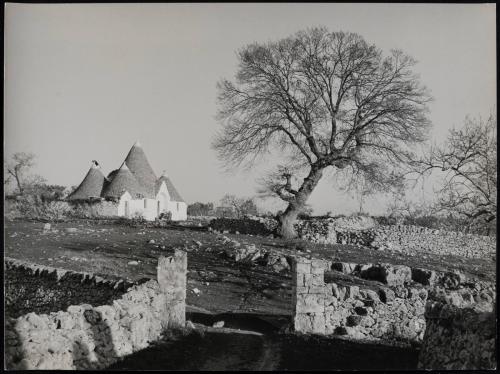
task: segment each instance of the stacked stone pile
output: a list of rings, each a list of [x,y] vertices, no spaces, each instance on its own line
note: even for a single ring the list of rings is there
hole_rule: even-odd
[[[357,231],[337,231],[337,243],[347,245],[345,244],[354,245],[371,246],[376,236],[376,231],[370,230],[361,230]]]
[[[324,219],[322,220],[307,220],[299,221],[295,226],[298,235],[301,239],[321,244],[332,244],[337,243],[337,234],[335,228],[335,224],[333,219]]]
[[[374,234],[368,230],[377,226],[376,221],[369,217],[345,217],[337,218],[315,219],[298,221],[295,227],[300,238],[309,241],[322,244],[353,244],[366,245],[373,240]]]
[[[371,229],[377,227],[378,225],[376,221],[373,218],[364,216],[355,216],[353,217],[342,217],[331,219],[335,224],[335,228],[339,231],[358,231]]]
[[[280,251],[259,247],[254,244],[243,244],[238,241],[229,238],[223,235],[218,235],[217,240],[223,244],[224,244],[224,255],[237,262],[256,263],[271,267],[276,272],[290,271],[290,263],[289,256],[280,252]]]
[[[69,306],[66,310],[44,314],[29,313],[16,319],[9,318],[6,322],[6,368],[11,369],[43,369],[47,370],[102,369],[117,361],[124,356],[145,348],[152,342],[158,339],[167,328],[184,326],[185,322],[186,267],[187,263],[185,254],[177,251],[173,258],[160,258],[158,269],[158,281],[152,280],[132,287],[120,298],[109,305],[94,306],[87,304]]]
[[[368,244],[377,249],[389,249],[416,255],[422,251],[446,255],[457,255],[469,258],[481,258],[488,256],[495,255],[496,247],[496,237],[483,236],[440,230],[435,230],[417,226],[395,225],[397,226],[381,226],[376,229],[374,240]]]
[[[427,321],[427,327],[419,356],[418,369],[451,370],[466,370],[495,369],[497,365],[496,360],[496,322],[492,304],[479,304],[459,307],[446,301],[429,302],[424,313]]]
[[[340,244],[361,245],[380,250],[390,250],[404,253],[412,256],[416,256],[423,252],[445,255],[455,255],[472,258],[496,257],[496,238],[492,237],[429,229],[424,227],[404,225],[382,226],[373,226],[367,229],[362,225],[342,226],[336,219],[322,219],[318,220],[300,221],[296,226],[299,237],[312,242],[326,244]]]
[[[425,287],[429,292],[429,299],[435,300],[442,299],[448,300],[453,305],[460,306],[486,302],[490,303],[495,301],[496,289],[495,285],[489,282],[469,278],[458,271],[441,272],[420,268],[412,268],[403,265],[381,264],[361,264],[342,262],[332,262],[331,269],[339,272],[368,280],[381,282],[381,283],[396,287],[412,284],[418,284]]]
[[[292,270],[294,286],[294,330],[305,333],[346,335],[356,339],[380,339],[388,341],[400,340],[421,341],[425,330],[425,321],[423,315],[428,292],[423,288],[413,287],[406,287],[398,283],[398,287],[383,286],[376,284],[369,286],[346,285],[338,282],[324,283],[324,272],[332,266],[328,261],[297,258]],[[407,274],[403,279],[408,280]]]

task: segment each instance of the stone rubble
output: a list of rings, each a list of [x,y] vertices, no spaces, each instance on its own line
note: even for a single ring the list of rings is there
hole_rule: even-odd
[[[487,303],[463,306],[454,305],[447,301],[435,301],[426,306],[425,315],[427,322],[427,327],[419,356],[418,369],[446,370],[487,370],[496,369],[496,320],[493,305]]]
[[[225,245],[224,250],[225,257],[226,256],[237,262],[255,263],[259,262],[271,267],[274,271],[278,273],[291,270],[288,258],[289,256],[283,254],[276,250],[266,249],[258,247],[254,244],[243,244],[224,235],[219,234],[217,237],[220,242]]]
[[[424,288],[411,287],[402,292],[398,290],[398,296],[392,288],[375,285],[369,286],[345,285],[337,282],[331,283],[325,283],[324,278],[325,271],[329,271],[332,264],[328,261],[312,259],[296,258],[293,264],[292,274],[294,285],[292,296],[295,308],[294,315],[294,329],[299,332],[326,335],[334,334],[347,335],[355,339],[380,340],[391,341],[395,340],[412,341],[418,342],[422,340],[425,329],[424,309],[428,294]],[[408,274],[406,274],[404,279],[408,279]]]

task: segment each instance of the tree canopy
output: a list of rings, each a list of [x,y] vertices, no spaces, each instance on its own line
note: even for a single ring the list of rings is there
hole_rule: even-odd
[[[238,51],[238,69],[234,82],[223,78],[218,85],[219,108],[217,118],[223,126],[212,143],[220,158],[230,167],[242,166],[251,167],[259,157],[278,150],[287,162],[279,167],[287,171],[274,176],[273,191],[289,205],[282,217],[288,217],[287,227],[293,221],[322,176],[324,168],[331,167],[345,171],[346,178],[368,178],[374,188],[381,188],[395,182],[395,167],[412,159],[411,145],[425,140],[429,124],[426,105],[431,98],[413,71],[415,60],[397,49],[384,56],[379,48],[366,42],[359,34],[341,32],[329,32],[325,27],[307,29],[275,42],[250,44]],[[307,175],[297,189],[291,186],[291,175],[305,169]]]

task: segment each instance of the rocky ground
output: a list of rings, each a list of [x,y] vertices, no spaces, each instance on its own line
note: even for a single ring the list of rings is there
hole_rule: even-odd
[[[144,228],[84,221],[46,224],[39,222],[5,221],[5,256],[69,270],[89,272],[108,278],[122,278],[132,281],[156,277],[157,257],[172,253],[174,248],[184,248],[188,253],[188,278],[187,291],[188,319],[209,327],[215,320],[223,320],[229,328],[265,332],[240,339],[241,331],[227,331],[226,338],[221,338],[221,330],[206,330],[201,343],[200,333],[169,340],[137,354],[146,355],[139,361],[151,365],[150,369],[156,369],[149,357],[167,348],[170,357],[178,357],[177,369],[213,368],[226,369],[248,368],[303,369],[360,368],[366,362],[366,368],[415,368],[417,350],[406,348],[396,354],[393,348],[348,342],[341,339],[308,338],[292,335],[278,334],[289,326],[292,314],[291,297],[291,278],[285,256],[291,254],[357,264],[384,263],[423,268],[442,272],[456,270],[474,279],[495,282],[495,262],[487,259],[466,259],[456,256],[441,256],[425,252],[418,256],[351,245],[330,245],[315,244],[299,240],[287,241],[270,237],[229,234],[215,234],[202,227]],[[228,357],[215,355],[211,349],[217,344],[227,347]],[[192,351],[195,346],[199,357],[197,361],[182,359],[184,352]],[[133,358],[120,364],[117,368],[139,368]],[[299,352],[309,351],[313,359],[301,362]],[[176,360],[162,362],[162,368],[173,367]],[[236,352],[242,351],[249,352],[245,358]],[[361,362],[355,357],[370,357]],[[260,366],[249,365],[256,360]],[[178,353],[170,355],[176,348]]]

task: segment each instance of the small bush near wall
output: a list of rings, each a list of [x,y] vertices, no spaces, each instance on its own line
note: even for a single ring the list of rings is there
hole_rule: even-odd
[[[8,219],[20,219],[19,218],[32,220],[53,221],[62,221],[68,217],[72,209],[67,202],[54,200],[52,201],[43,201],[39,196],[33,195],[28,195],[24,196],[21,196],[17,199],[13,201],[9,199],[9,203],[5,208],[5,218]]]
[[[69,201],[55,200],[46,201],[35,195],[19,196],[16,200],[9,199],[5,209],[5,218],[10,220],[17,219],[23,219],[45,221],[62,221],[73,218],[84,218],[91,219],[107,217],[117,217],[117,211],[118,203],[111,201],[79,201],[71,202]]]

